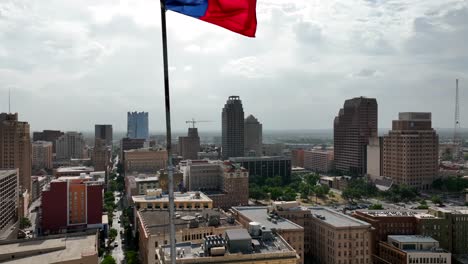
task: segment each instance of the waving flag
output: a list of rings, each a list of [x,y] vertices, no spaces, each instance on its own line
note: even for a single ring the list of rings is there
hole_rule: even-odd
[[[249,37],[255,37],[257,23],[256,18],[256,0],[165,0],[166,9],[170,10],[208,22]]]

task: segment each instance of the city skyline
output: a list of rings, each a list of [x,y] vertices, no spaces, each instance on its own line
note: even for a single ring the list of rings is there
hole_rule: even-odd
[[[208,24],[173,13],[168,13],[169,55],[172,101],[172,123],[175,130],[186,130],[185,120],[196,118],[216,121],[199,127],[208,130],[220,130],[221,124],[217,114],[227,96],[238,95],[243,99],[247,115],[252,114],[262,121],[266,130],[289,128],[300,129],[331,128],[336,110],[345,99],[360,96],[377,98],[381,109],[379,127],[390,127],[392,118],[400,111],[429,111],[433,113],[434,127],[453,127],[455,78],[460,78],[461,118],[463,127],[468,121],[462,114],[468,112],[466,46],[468,24],[462,19],[468,15],[467,1],[452,0],[443,2],[436,0],[419,2],[400,0],[391,2],[367,1],[348,3],[341,1],[272,1],[258,1],[259,28],[255,40],[240,37]],[[60,130],[91,130],[95,123],[112,123],[116,131],[124,130],[126,111],[150,111],[150,131],[164,131],[163,83],[160,48],[158,3],[149,0],[112,2],[80,1],[69,6],[59,2],[48,1],[42,5],[21,1],[1,1],[0,27],[4,33],[0,38],[0,112],[8,111],[8,89],[12,91],[12,112],[18,112],[23,120],[27,120],[35,131],[54,127],[55,122],[61,122]],[[307,113],[306,121],[297,113]],[[190,96],[196,92],[197,100]]]

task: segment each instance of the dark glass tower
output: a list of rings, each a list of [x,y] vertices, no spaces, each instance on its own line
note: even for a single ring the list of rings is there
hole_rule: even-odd
[[[244,155],[244,113],[242,103],[239,96],[230,96],[227,101],[223,109],[222,114],[222,154],[224,159],[227,159],[231,157],[240,157]]]

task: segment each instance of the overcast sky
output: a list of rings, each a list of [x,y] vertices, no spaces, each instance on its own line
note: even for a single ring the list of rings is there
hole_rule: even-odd
[[[332,128],[334,118],[345,99],[359,96],[376,97],[379,105],[379,127],[389,127],[400,111],[432,111],[434,127],[453,127],[455,78],[460,78],[462,127],[468,127],[468,0],[258,0],[257,8],[258,20],[257,38],[250,39],[201,21],[170,12],[168,18],[170,76],[174,130],[186,130],[185,120],[193,118],[214,121],[198,125],[200,130],[221,130],[221,110],[229,94],[241,96],[245,113],[255,115],[266,129],[311,129]],[[0,0],[0,112],[8,111],[8,88],[12,89],[12,112],[19,112],[21,120],[29,121],[33,130],[51,129],[91,131],[96,123],[111,123],[115,130],[126,130],[126,111],[148,111],[150,115],[150,130],[165,130],[159,4],[158,0],[83,0],[75,1],[53,0]]]

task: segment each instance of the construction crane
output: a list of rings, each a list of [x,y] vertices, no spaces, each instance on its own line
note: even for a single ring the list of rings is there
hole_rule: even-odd
[[[214,121],[206,120],[195,120],[193,117],[192,120],[189,120],[185,122],[188,124],[192,124],[192,128],[195,128],[195,124],[198,123],[203,123],[212,122]]]

